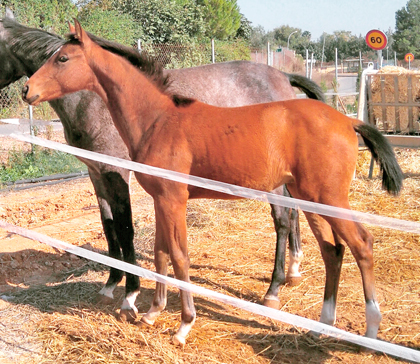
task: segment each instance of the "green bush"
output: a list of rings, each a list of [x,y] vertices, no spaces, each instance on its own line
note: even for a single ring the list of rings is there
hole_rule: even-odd
[[[29,179],[42,177],[59,173],[73,173],[87,170],[86,165],[73,156],[63,152],[57,151],[53,151],[46,149],[41,149],[38,147],[31,152],[26,152],[22,150],[18,150],[14,149],[9,152],[7,164],[0,167],[0,185],[2,185],[24,179]]]

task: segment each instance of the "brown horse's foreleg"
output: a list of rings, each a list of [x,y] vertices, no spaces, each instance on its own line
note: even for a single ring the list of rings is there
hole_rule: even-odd
[[[146,323],[150,325],[153,325],[156,319],[163,310],[165,309],[167,301],[167,285],[156,281],[156,287],[152,304],[148,312],[142,317],[141,321]],[[156,235],[154,251],[154,259],[156,271],[159,274],[167,276],[167,271],[169,255],[167,245],[165,241],[162,236],[162,228],[158,226],[160,220],[156,220]]]
[[[365,336],[372,338],[376,338],[381,320],[381,315],[377,301],[375,288],[373,252],[373,237],[360,223],[339,219],[326,217],[332,227],[348,245],[352,253],[355,258],[361,273],[363,285],[366,307],[366,324],[367,326]]]
[[[167,196],[155,198],[155,208],[157,225],[157,229],[161,229],[161,232],[157,233],[164,240],[170,256],[176,278],[183,281],[189,282],[189,261],[187,244],[186,213],[186,208],[187,198],[184,202],[176,193],[170,197]],[[175,344],[179,344],[184,345],[187,337],[195,321],[196,315],[192,294],[189,292],[180,290],[181,302],[181,323],[180,327],[173,338]]]
[[[320,318],[320,322],[331,325],[334,325],[336,317],[336,312],[337,296],[343,255],[345,250],[340,238],[335,233],[334,235],[329,223],[320,216],[312,213],[305,212],[305,215],[314,234],[319,244],[326,271],[326,276],[324,294],[324,299]]]

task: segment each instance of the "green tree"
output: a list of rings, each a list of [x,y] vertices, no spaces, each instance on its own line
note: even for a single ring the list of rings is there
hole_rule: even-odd
[[[242,13],[241,16],[241,21],[240,26],[238,29],[235,37],[238,38],[240,38],[244,40],[249,41],[251,37],[252,31],[252,24]]]
[[[267,32],[266,33],[265,29],[260,25],[257,26],[252,28],[250,37],[249,41],[250,45],[251,48],[256,49],[266,48],[267,46],[267,42],[270,42],[270,44],[275,44],[274,33],[273,31]]]
[[[420,54],[420,0],[409,0],[406,5],[406,6],[396,12],[396,30],[393,37],[394,43],[393,45],[394,49],[397,53],[398,58],[402,59],[406,53],[413,53],[417,58]]]
[[[120,12],[116,10],[107,9],[89,6],[81,9],[78,16],[79,20],[86,30],[96,35],[125,45],[132,46],[136,44],[136,40],[143,37],[142,29],[136,25],[133,18],[128,14]]]
[[[72,18],[77,16],[78,11],[76,6],[72,0],[1,0],[2,10],[4,10],[6,6],[14,12],[16,18],[22,23],[29,26],[39,28],[62,35],[68,33],[68,28],[67,21],[72,20]]]
[[[122,12],[130,15],[134,20],[138,26],[142,28],[143,36],[143,41],[151,43],[187,43],[203,37],[206,31],[207,27],[202,15],[201,7],[196,5],[195,0],[179,0],[175,1],[171,0],[115,0],[112,2],[114,7]]]
[[[221,40],[229,39],[235,37],[241,25],[242,16],[239,10],[236,0],[197,0],[197,4],[200,5],[207,25],[206,34],[209,38],[213,38]]]

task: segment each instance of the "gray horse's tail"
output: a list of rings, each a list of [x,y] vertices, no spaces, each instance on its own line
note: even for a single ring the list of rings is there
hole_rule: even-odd
[[[325,102],[324,94],[321,88],[317,84],[306,77],[296,74],[292,74],[284,73],[288,78],[291,85],[298,88],[303,92],[310,98]]]
[[[382,188],[386,190],[389,194],[398,195],[402,187],[403,174],[397,161],[392,147],[388,141],[380,131],[375,127],[371,125],[363,123],[361,123],[354,125],[354,130],[360,134],[365,144],[371,152],[373,157],[379,165],[382,172]]]

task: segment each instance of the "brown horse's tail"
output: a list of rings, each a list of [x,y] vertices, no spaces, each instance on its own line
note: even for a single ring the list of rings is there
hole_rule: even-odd
[[[373,157],[379,165],[382,172],[382,187],[391,194],[398,195],[402,187],[403,174],[397,161],[392,147],[388,141],[380,131],[374,126],[364,123],[355,124],[354,126],[355,131],[359,133],[363,139],[365,144],[371,152]]]
[[[325,102],[325,98],[322,90],[317,84],[306,77],[296,74],[292,74],[284,73],[288,78],[291,86],[299,88],[303,92],[309,97],[307,98],[315,99],[320,101]]]

